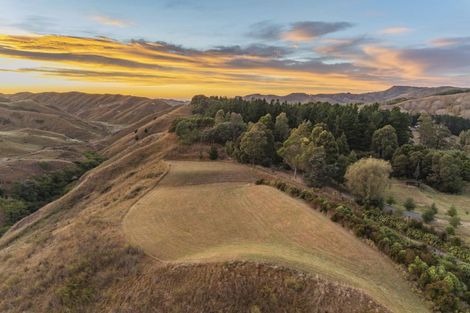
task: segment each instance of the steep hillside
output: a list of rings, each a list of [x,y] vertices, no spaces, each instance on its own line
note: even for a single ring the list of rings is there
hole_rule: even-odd
[[[394,106],[399,106],[402,110],[414,113],[420,113],[424,112],[438,115],[445,114],[458,116],[466,118],[470,118],[470,92],[459,93],[446,95],[438,95],[403,101],[393,105],[386,105],[387,108]]]
[[[10,190],[13,183],[24,180],[38,174],[48,173],[71,165],[82,158],[85,151],[107,146],[124,135],[132,132],[141,126],[175,108],[161,101],[138,97],[114,95],[96,95],[72,92],[74,93],[21,93],[13,95],[3,95],[0,99],[0,142],[2,146],[0,153],[0,188]]]
[[[46,93],[20,93],[10,96],[11,99],[18,100],[30,99],[68,113],[85,120],[98,121],[108,124],[128,125],[132,124],[149,115],[157,111],[168,109],[170,105],[160,100],[141,97],[119,95],[107,94],[89,94],[77,92],[58,93],[48,92]]]
[[[174,136],[166,131],[173,118],[188,114],[188,107],[180,107],[145,124],[147,131],[143,139],[118,141],[104,152],[111,158],[90,172],[66,195],[19,222],[0,239],[0,312],[286,312],[426,312],[424,305],[384,257],[305,205],[268,187],[255,186],[250,183],[258,172],[247,167],[222,163],[207,163],[210,168],[189,166],[178,167],[179,162],[164,162],[165,156],[179,148]],[[161,251],[136,243],[126,228],[132,215],[150,210],[146,202],[159,201],[160,196],[175,199],[174,212],[151,212],[155,222],[165,227],[152,244],[161,244]],[[214,232],[210,221],[218,225],[232,216],[238,209],[240,214],[222,233]],[[280,220],[284,211],[261,199],[275,199],[292,213],[292,220]],[[196,238],[191,239],[191,225],[199,225],[194,230],[206,239],[187,249],[190,256],[183,252]],[[224,205],[226,215],[216,209],[215,195],[222,201],[234,200],[234,206]],[[250,210],[246,201],[251,202],[255,193],[261,196],[255,203],[258,210]],[[227,244],[242,244],[239,249],[229,250],[222,248]],[[204,188],[208,197],[207,208],[200,201]],[[155,231],[149,217],[143,230]],[[288,253],[285,260],[275,253],[279,248]],[[241,233],[237,226],[242,220],[248,223]],[[188,200],[194,202],[189,211],[187,204],[179,205]],[[325,270],[332,261],[338,267]],[[229,171],[219,171],[220,164]],[[367,287],[365,281],[370,278],[372,283]],[[400,287],[390,290],[392,283]],[[298,231],[293,222],[300,222]]]
[[[445,86],[431,88],[423,87],[399,86],[394,86],[384,91],[364,93],[360,94],[345,93],[329,94],[316,94],[294,93],[284,96],[254,94],[245,96],[244,99],[249,100],[253,98],[256,99],[265,99],[269,102],[273,100],[278,100],[282,102],[294,103],[321,102],[338,103],[342,104],[347,103],[383,103],[401,99],[414,99],[438,94],[458,92],[466,89]]]
[[[64,135],[68,137],[85,141],[99,138],[106,134],[106,130],[103,126],[95,125],[84,120],[42,104],[32,100],[17,100],[19,101],[0,102],[0,130],[15,130],[23,128],[27,128],[53,132]]]

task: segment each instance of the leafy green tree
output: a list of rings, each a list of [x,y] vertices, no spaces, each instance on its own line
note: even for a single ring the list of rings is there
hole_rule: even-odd
[[[410,128],[411,124],[411,119],[409,114],[400,111],[399,107],[394,107],[390,112],[390,120],[389,124],[395,128],[396,132],[399,146],[409,143],[411,136],[411,132]]]
[[[214,121],[215,125],[217,125],[225,122],[225,115],[224,110],[221,109],[217,111],[215,117],[214,116]]]
[[[456,192],[460,192],[463,186],[463,180],[461,175],[461,171],[462,165],[461,161],[449,154],[445,153],[440,157],[439,164],[439,170],[440,190],[456,193]]]
[[[468,130],[464,130],[460,132],[459,137],[459,142],[461,149],[468,152],[469,150],[470,152],[470,129]]]
[[[326,155],[325,150],[323,146],[317,147],[312,144],[310,144],[306,149],[304,157],[308,159],[308,169],[304,176],[305,181],[311,186],[316,187],[321,187],[327,182],[329,175],[328,171],[328,167],[326,163]]]
[[[451,135],[450,131],[446,126],[441,124],[437,124],[434,128],[435,128],[435,149],[445,149],[449,147],[450,145],[448,140]]]
[[[276,118],[274,128],[274,136],[276,141],[283,142],[288,138],[290,130],[287,116],[285,112],[281,112]]]
[[[327,131],[327,126],[324,122],[315,124],[312,130],[310,138],[311,138],[314,143],[318,146],[317,141],[323,131]]]
[[[364,158],[349,166],[345,174],[347,188],[361,201],[365,203],[376,203],[382,200],[385,190],[390,183],[389,176],[391,172],[391,167],[389,162],[383,160],[371,158]]]
[[[267,114],[261,117],[260,118],[258,122],[263,124],[265,125],[267,129],[273,130],[274,128],[273,118],[272,117],[270,113]]]
[[[327,130],[323,130],[319,132],[318,136],[314,137],[313,134],[317,128],[316,126],[312,132],[312,141],[316,147],[323,147],[325,151],[326,158],[326,162],[329,164],[334,164],[336,161],[338,157],[338,147],[335,139],[332,133]]]
[[[305,163],[304,152],[305,147],[309,142],[308,138],[310,134],[310,122],[303,122],[296,128],[292,130],[289,136],[282,146],[278,151],[278,154],[283,158],[284,162],[288,164],[294,171],[294,177],[296,177],[297,171]]]
[[[230,115],[229,122],[234,125],[244,125],[246,126],[244,122],[243,118],[240,113],[231,112]]]
[[[228,141],[233,141],[237,139],[246,129],[246,125],[243,123],[222,122],[222,123],[217,124],[213,127],[205,130],[202,133],[202,137],[205,142],[211,143],[215,143],[224,144]]]
[[[343,155],[347,155],[350,151],[349,145],[348,144],[346,135],[343,133],[338,137],[336,141],[338,149],[338,152]]]
[[[376,152],[379,157],[387,160],[391,159],[395,151],[398,147],[398,141],[396,131],[391,125],[387,125],[382,128],[377,130],[373,134],[372,141],[372,145],[371,147],[374,152]]]
[[[420,143],[425,146],[430,148],[434,148],[436,145],[435,129],[433,121],[431,116],[427,114],[421,114],[418,120],[419,124],[418,131],[420,138]]]
[[[249,130],[242,134],[240,145],[240,151],[245,154],[253,165],[256,163],[260,163],[267,157],[266,153],[268,144],[268,139],[266,133],[266,126],[260,123],[256,123],[249,128]]]

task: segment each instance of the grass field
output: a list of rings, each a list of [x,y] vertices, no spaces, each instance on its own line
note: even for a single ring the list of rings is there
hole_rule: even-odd
[[[466,186],[461,194],[453,194],[443,193],[423,184],[419,187],[406,185],[403,181],[393,180],[390,188],[387,193],[387,196],[390,195],[397,201],[396,206],[403,208],[404,201],[408,198],[413,198],[415,201],[417,206],[416,210],[422,212],[434,202],[437,205],[438,211],[437,217],[445,217],[447,210],[453,205],[457,208],[458,214],[463,221],[470,221],[470,186]]]
[[[398,202],[394,205],[403,209],[404,209],[403,204],[407,198],[413,198],[417,206],[415,211],[422,212],[433,204],[434,202],[438,208],[437,219],[433,224],[438,227],[443,228],[449,225],[448,220],[449,217],[446,213],[449,208],[453,205],[456,207],[458,214],[462,221],[462,225],[458,228],[457,232],[466,242],[470,242],[470,186],[465,186],[464,190],[459,194],[453,194],[443,193],[423,184],[419,187],[406,185],[403,181],[393,179],[386,196],[391,195]]]
[[[394,312],[427,312],[426,307],[403,278],[392,262],[320,213],[313,210],[301,201],[291,198],[271,187],[254,185],[256,171],[245,166],[230,163],[214,162],[174,161],[168,174],[158,186],[143,197],[132,207],[123,222],[124,231],[131,243],[139,245],[150,255],[159,260],[171,263],[212,262],[239,259],[261,261],[284,265],[314,274],[318,274],[363,290],[379,302]]]

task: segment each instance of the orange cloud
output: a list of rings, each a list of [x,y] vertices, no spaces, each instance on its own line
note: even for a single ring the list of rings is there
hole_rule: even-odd
[[[0,61],[0,74],[3,90],[28,90],[40,86],[49,90],[69,88],[75,83],[79,90],[95,92],[117,92],[154,96],[188,98],[197,93],[215,94],[231,96],[260,92],[283,94],[299,91],[315,93],[346,91],[359,92],[383,89],[395,82],[423,80],[432,81],[426,74],[426,66],[421,62],[415,62],[405,57],[401,50],[383,47],[364,39],[332,42],[334,48],[317,50],[320,56],[301,60],[294,58],[295,49],[284,46],[254,45],[217,47],[207,50],[190,49],[162,42],[133,41],[123,42],[105,38],[90,38],[44,35],[0,35],[0,60],[18,60],[10,64],[26,62],[24,66],[2,66]],[[323,54],[331,57],[326,62]],[[346,52],[342,56],[339,50]]]

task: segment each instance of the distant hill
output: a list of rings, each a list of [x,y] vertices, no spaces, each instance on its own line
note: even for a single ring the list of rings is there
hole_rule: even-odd
[[[66,112],[82,119],[97,121],[113,124],[123,124],[128,125],[134,123],[147,116],[175,104],[175,101],[170,104],[161,100],[142,97],[124,95],[106,94],[90,94],[78,92],[54,93],[56,92],[34,93],[23,92],[8,96],[12,100],[33,100],[44,105]]]
[[[385,108],[390,108],[394,106],[397,106],[404,111],[412,113],[421,113],[425,112],[431,114],[440,115],[445,114],[457,116],[466,118],[470,118],[470,91],[466,92],[454,93],[448,93],[412,99],[398,102],[391,104],[386,104],[382,106]]]
[[[31,177],[38,174],[42,174],[60,169],[71,165],[82,158],[85,151],[97,149],[121,137],[123,132],[132,132],[150,120],[170,111],[184,103],[176,100],[163,100],[123,95],[101,94],[90,94],[78,92],[57,93],[53,92],[38,93],[22,92],[15,94],[0,94],[0,172],[0,188],[9,190],[14,183]],[[139,136],[144,137],[139,131]]]
[[[268,102],[272,100],[278,100],[282,102],[295,103],[320,102],[341,103],[339,104],[352,103],[382,103],[413,99],[437,95],[443,95],[459,93],[467,91],[470,91],[469,89],[448,86],[436,87],[423,87],[401,86],[394,86],[384,91],[363,93],[359,94],[348,93],[326,94],[318,94],[292,93],[285,96],[254,94],[245,96],[244,99],[248,100],[253,99],[266,99]]]

